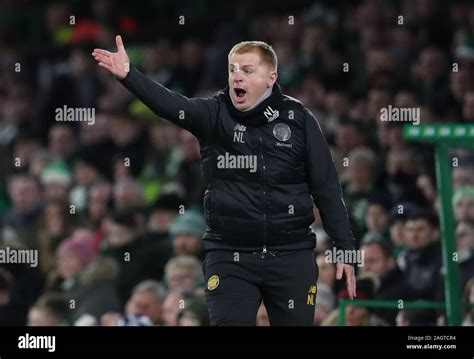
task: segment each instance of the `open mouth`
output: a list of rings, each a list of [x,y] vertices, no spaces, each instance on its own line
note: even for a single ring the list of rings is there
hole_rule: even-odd
[[[234,88],[236,100],[238,102],[243,102],[245,99],[246,94],[246,90],[239,88]]]

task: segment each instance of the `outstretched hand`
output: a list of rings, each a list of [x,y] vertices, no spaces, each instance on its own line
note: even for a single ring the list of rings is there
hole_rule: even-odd
[[[123,43],[121,36],[117,35],[115,39],[116,40],[117,52],[113,52],[113,53],[103,49],[93,49],[92,55],[98,63],[98,65],[103,67],[110,71],[111,73],[119,79],[122,80],[126,77],[130,69],[130,65],[129,58],[125,49]]]
[[[341,280],[343,276],[344,272],[345,273],[346,279],[346,287],[349,297],[352,300],[355,296],[356,298],[356,282],[354,270],[354,266],[342,263],[336,263],[336,276],[337,280]]]

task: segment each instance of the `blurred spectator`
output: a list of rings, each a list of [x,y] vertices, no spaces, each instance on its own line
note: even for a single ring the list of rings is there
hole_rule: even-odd
[[[161,322],[161,317],[163,304],[166,294],[164,287],[159,282],[152,280],[146,280],[137,284],[133,289],[132,294],[125,306],[125,315],[123,316],[119,313],[110,312],[102,315],[101,320],[102,325],[111,326],[125,326],[148,325],[159,325]]]
[[[54,260],[54,252],[61,241],[65,238],[71,235],[77,224],[76,217],[75,215],[70,213],[69,205],[65,202],[58,200],[53,200],[46,204],[43,210],[39,227],[38,236],[40,255],[40,260],[39,264],[42,272],[46,274],[53,268]]]
[[[129,210],[125,211],[121,210],[113,213],[105,218],[105,237],[103,245],[102,254],[114,258],[119,264],[119,274],[117,280],[117,287],[122,303],[127,300],[133,287],[141,281],[147,279],[161,280],[163,276],[165,264],[170,259],[170,252],[165,249],[161,244],[146,238],[140,225],[135,212]]]
[[[68,199],[70,189],[72,182],[72,177],[70,173],[68,168],[64,162],[57,162],[45,166],[41,173],[40,178],[44,191],[44,197],[46,201],[67,201]]]
[[[115,208],[119,209],[130,208],[136,208],[140,207],[144,205],[144,201],[143,188],[139,182],[130,177],[126,177],[116,182],[116,183],[113,189],[113,196]]]
[[[176,290],[169,292],[163,304],[162,315],[162,322],[164,326],[177,326],[178,324],[179,316],[181,312],[187,305],[190,301],[195,299],[196,297],[193,293],[185,290]]]
[[[458,260],[460,276],[460,289],[464,290],[469,280],[474,277],[474,220],[465,220],[459,222],[456,227],[455,235],[456,237],[456,248],[458,256]]]
[[[70,125],[61,123],[57,123],[51,127],[49,131],[48,142],[48,148],[52,154],[56,155],[63,160],[67,160],[72,154],[75,149],[76,137],[73,129]]]
[[[73,311],[70,308],[66,299],[59,294],[49,293],[41,296],[31,308],[28,315],[28,326],[61,326],[70,325],[71,316]]]
[[[441,269],[442,264],[441,251],[439,240],[440,233],[439,222],[435,215],[429,211],[419,211],[411,214],[408,218],[405,225],[405,229],[407,250],[400,255],[397,262],[404,273],[405,282],[407,289],[407,299],[414,299],[435,300],[440,286],[442,286]]]
[[[467,284],[466,284],[464,292],[463,301],[467,306],[467,310],[465,311],[465,315],[462,324],[464,326],[473,326],[474,324],[474,305],[473,307],[474,301],[474,278],[471,278]]]
[[[37,235],[40,215],[42,208],[42,190],[38,181],[35,177],[28,175],[19,175],[11,178],[8,185],[8,191],[13,203],[13,206],[3,219],[3,239],[17,240],[27,247],[34,249],[38,248],[38,242]]]
[[[192,290],[202,285],[202,280],[203,282],[201,264],[195,257],[181,255],[172,258],[166,265],[165,270],[165,280],[170,291],[183,290]]]
[[[378,300],[397,300],[405,298],[405,290],[403,273],[397,265],[391,244],[384,240],[375,240],[362,245],[360,250],[364,252],[364,260],[363,273],[371,273],[377,276],[380,283],[373,297]],[[395,325],[395,318],[397,314],[397,310],[383,309],[373,309],[375,313],[391,325]]]
[[[323,284],[318,284],[317,289],[316,303],[314,321],[314,326],[320,326],[321,324],[333,310],[336,300],[336,298],[332,291],[327,285]]]
[[[202,215],[192,210],[188,210],[184,214],[177,216],[170,228],[170,234],[172,239],[173,247],[175,255],[195,256],[199,259],[203,259],[204,254],[203,252],[202,237],[206,229],[206,225]]]
[[[474,186],[474,168],[473,164],[468,166],[453,167],[452,172],[453,191],[457,191],[459,189],[463,187]]]
[[[197,298],[190,301],[187,306],[185,306],[178,316],[178,326],[209,326],[210,324],[207,304],[204,298]]]
[[[182,198],[176,193],[170,192],[172,193],[162,193],[152,206],[147,223],[147,231],[151,236],[158,237],[163,236],[168,237],[171,226],[177,217],[181,206],[184,207]]]
[[[469,186],[467,187],[462,187],[456,190],[453,195],[453,199],[452,199],[455,217],[456,221],[470,220],[474,220],[474,186]]]
[[[435,313],[433,310],[421,309],[413,309],[407,308],[409,309],[401,309],[398,313],[396,319],[396,325],[399,326],[436,326]]]

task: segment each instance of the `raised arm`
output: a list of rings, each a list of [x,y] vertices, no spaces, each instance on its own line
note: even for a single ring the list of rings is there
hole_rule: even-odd
[[[130,64],[129,58],[120,36],[116,36],[116,40],[117,52],[112,52],[102,49],[94,49],[92,55],[98,62],[99,66],[103,67],[109,71],[129,90],[151,109],[157,115],[170,121],[194,134],[199,138],[202,138],[209,134],[211,126],[210,123],[215,117],[217,113],[217,100],[213,98],[189,98],[175,92],[171,91],[162,85],[148,78]]]

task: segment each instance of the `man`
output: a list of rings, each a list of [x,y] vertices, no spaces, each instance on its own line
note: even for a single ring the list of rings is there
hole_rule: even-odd
[[[439,292],[442,290],[443,284],[441,269],[442,267],[442,255],[441,251],[439,221],[436,215],[430,210],[425,210],[421,209],[409,215],[405,225],[405,229],[407,250],[400,254],[398,258],[398,264],[404,273],[406,289],[406,295],[404,299],[409,300],[436,300]]]
[[[380,300],[393,300],[404,299],[406,295],[403,274],[396,262],[391,243],[385,240],[376,239],[365,243],[361,246],[360,250],[364,252],[364,262],[363,273],[371,273],[377,276],[380,282],[373,298]],[[397,310],[378,308],[372,311],[390,324],[395,326],[395,318],[397,314]]]
[[[152,280],[144,280],[136,285],[133,289],[131,297],[128,300],[125,306],[125,314],[123,317],[120,313],[112,312],[104,314],[101,318],[102,325],[111,326],[122,326],[126,325],[130,326],[143,325],[161,325],[161,316],[163,307],[163,303],[167,294],[165,289],[159,282]]]
[[[314,116],[298,101],[282,94],[277,81],[277,58],[272,48],[265,43],[254,41],[239,43],[229,52],[229,83],[226,89],[209,98],[186,98],[147,78],[130,64],[121,37],[116,36],[117,53],[96,49],[92,54],[101,66],[109,70],[133,93],[157,114],[194,134],[200,142],[202,170],[206,189],[204,200],[205,217],[208,228],[203,238],[206,252],[204,275],[207,283],[206,296],[209,307],[211,325],[255,325],[257,312],[263,298],[272,325],[313,325],[317,270],[312,250],[315,246],[315,236],[309,228],[314,219],[313,202],[319,208],[325,229],[337,248],[348,251],[354,249],[353,238],[337,175],[327,143]],[[345,272],[348,292],[351,299],[355,294],[354,266],[340,262],[336,268],[339,280]]]

